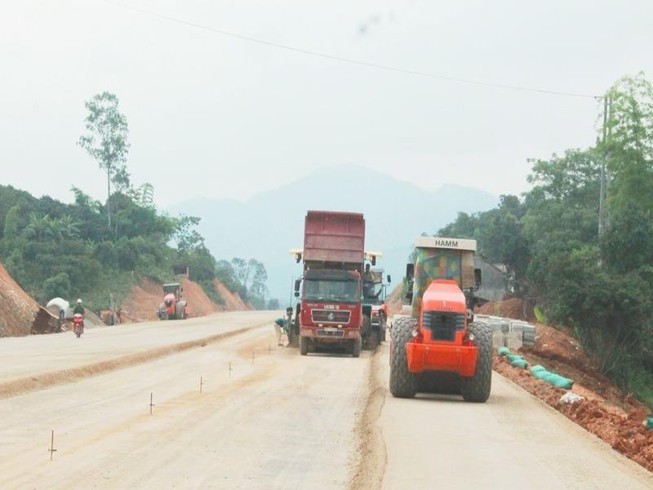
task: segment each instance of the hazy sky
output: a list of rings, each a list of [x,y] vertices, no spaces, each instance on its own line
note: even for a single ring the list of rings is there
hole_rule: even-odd
[[[354,162],[433,190],[443,183],[467,185],[497,194],[527,191],[528,158],[548,158],[553,153],[594,144],[599,103],[590,96],[602,94],[620,77],[642,71],[653,78],[653,1],[550,0],[545,1],[328,0],[263,1],[231,0],[0,0],[0,183],[71,202],[73,184],[97,199],[106,199],[105,175],[76,142],[84,131],[85,101],[105,90],[115,93],[129,124],[131,149],[127,166],[134,184],[153,183],[159,207],[199,196],[244,199],[303,176],[320,167]],[[567,96],[497,87],[492,84],[585,95]]]

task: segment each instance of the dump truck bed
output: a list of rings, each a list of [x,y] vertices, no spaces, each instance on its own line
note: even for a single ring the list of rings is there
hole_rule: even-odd
[[[305,263],[320,263],[339,264],[339,268],[348,269],[360,268],[364,261],[365,221],[363,215],[358,213],[351,213],[324,211],[308,211],[305,220],[305,227],[303,257]]]

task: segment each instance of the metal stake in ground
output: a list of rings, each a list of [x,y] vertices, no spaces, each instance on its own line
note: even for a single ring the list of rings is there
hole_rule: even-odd
[[[150,408],[150,415],[152,415],[153,411],[153,406],[156,406],[153,403],[153,394],[151,391],[150,402],[149,406]]]
[[[200,393],[202,393],[203,387],[203,380],[201,376],[200,378]]]
[[[51,444],[49,449],[48,450],[50,453],[50,459],[52,462],[53,458],[53,453],[57,451],[58,450],[54,448],[54,430],[52,430],[51,435]]]

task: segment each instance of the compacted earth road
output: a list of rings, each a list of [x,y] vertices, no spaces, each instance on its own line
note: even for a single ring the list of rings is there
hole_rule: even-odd
[[[302,357],[295,348],[277,346],[272,322],[281,312],[237,312],[179,321],[145,323],[87,329],[79,340],[71,333],[0,339],[0,489],[138,488],[349,489],[495,488],[518,485],[528,488],[653,488],[653,476],[495,372],[491,399],[485,404],[465,404],[459,397],[428,395],[411,400],[394,399],[388,392],[388,344],[381,345],[374,354],[364,351],[358,360],[342,353],[317,353]]]

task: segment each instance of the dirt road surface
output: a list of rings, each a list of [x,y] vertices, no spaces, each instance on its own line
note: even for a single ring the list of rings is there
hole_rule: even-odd
[[[465,403],[459,396],[420,394],[415,400],[395,399],[387,391],[377,424],[384,440],[387,464],[382,484],[375,488],[391,489],[464,488],[596,489],[632,488],[653,488],[653,474],[613,450],[606,444],[500,375],[494,372],[491,398],[484,404]],[[374,360],[383,368],[378,371],[387,385],[388,350],[387,346]]]
[[[652,476],[511,383],[495,375],[492,397],[486,405],[465,404],[454,397],[425,397],[414,400],[395,400],[387,391],[387,345],[382,346],[374,357],[365,351],[359,360],[341,354],[300,356],[296,349],[276,347],[272,322],[279,312],[239,312],[181,321],[149,323],[90,329],[79,340],[71,333],[0,339],[0,488],[137,488],[350,489],[457,488],[493,488],[517,483],[532,488],[652,488]]]

